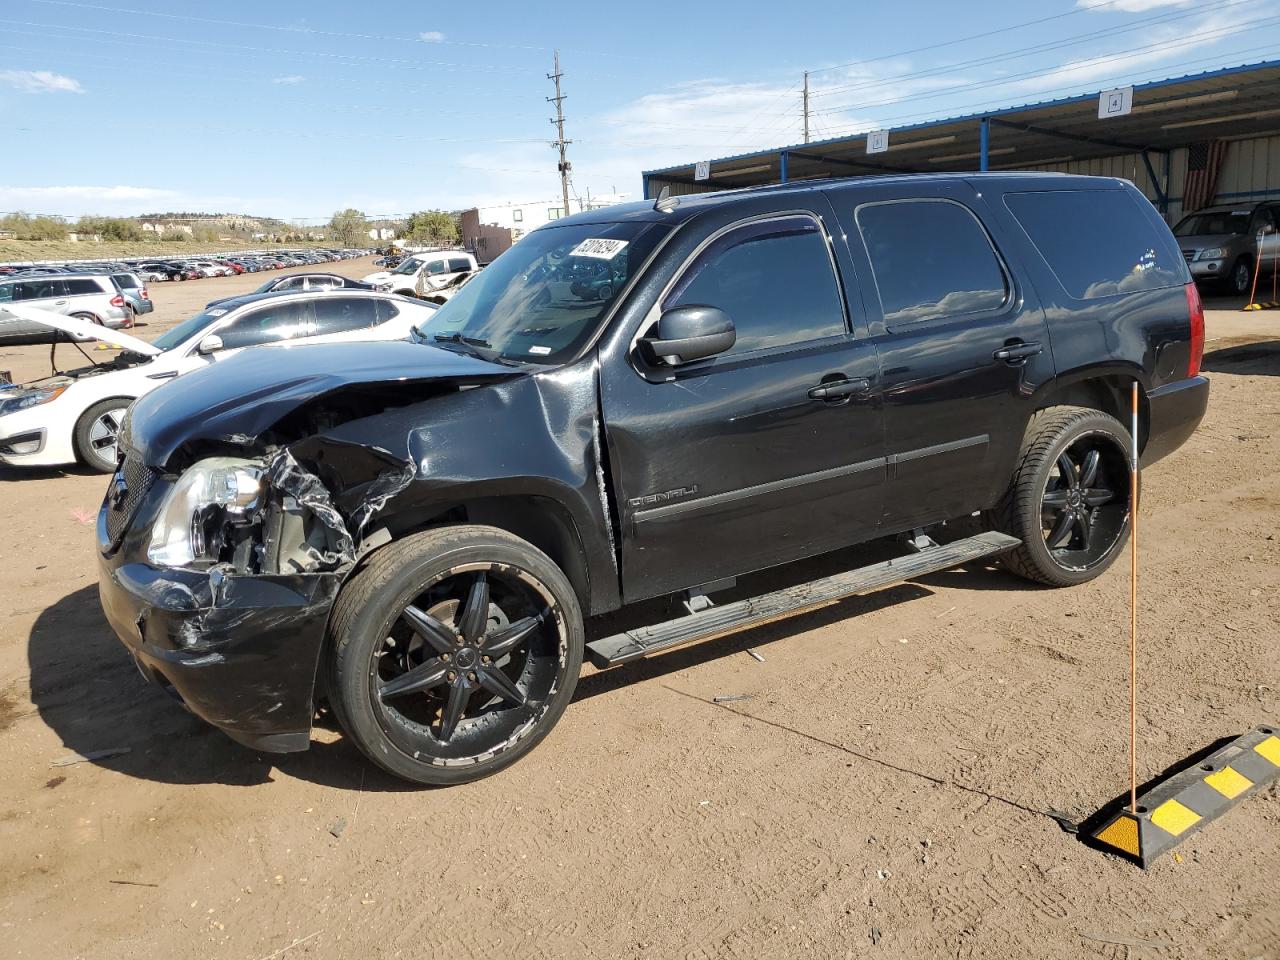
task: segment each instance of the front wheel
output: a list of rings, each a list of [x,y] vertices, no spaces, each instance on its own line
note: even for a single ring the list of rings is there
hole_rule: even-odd
[[[1235,262],[1228,277],[1228,286],[1232,293],[1239,296],[1247,295],[1250,291],[1252,276],[1252,265],[1249,256],[1241,256]]]
[[[93,405],[80,417],[75,427],[73,441],[76,454],[81,463],[97,472],[110,473],[116,469],[119,429],[125,413],[132,400],[128,398],[112,398]]]
[[[534,546],[501,530],[482,526],[449,526],[414,534],[383,549],[343,588],[332,617],[328,688],[332,709],[346,733],[374,764],[403,779],[429,785],[459,784],[488,776],[515,762],[547,735],[567,706],[577,682],[585,643],[578,599],[561,570]]]
[[[1105,571],[1117,557],[1129,534],[1129,434],[1114,418],[1095,409],[1057,405],[1037,412],[1029,425],[1010,486],[997,507],[985,515],[988,526],[1019,538],[1022,544],[1002,556],[1003,565],[1027,579],[1054,586],[1078,585],[1093,579]]]

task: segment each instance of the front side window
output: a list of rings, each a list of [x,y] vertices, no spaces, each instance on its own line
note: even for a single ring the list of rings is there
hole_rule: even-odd
[[[13,284],[0,284],[0,303],[7,302],[11,302],[14,298]]]
[[[441,274],[446,272],[446,266],[445,261],[441,260],[429,262],[424,272],[428,275],[434,275]]]
[[[316,336],[349,332],[373,327],[379,322],[376,299],[345,296],[336,296],[316,300],[313,304]]]
[[[788,216],[742,225],[722,235],[705,248],[681,276],[662,304],[663,310],[692,305],[714,306],[726,312],[735,325],[736,342],[729,355],[801,343],[845,333],[846,327],[842,298],[825,237],[817,221],[808,216]]]
[[[1046,191],[1006,194],[1005,203],[1070,297],[1083,300],[1179,285],[1189,281],[1184,259],[1163,226],[1158,227],[1142,210],[1137,199],[1126,190],[1083,190],[1075,191]]]
[[[950,201],[932,199],[893,201],[863,205],[856,210],[856,220],[869,257],[884,316],[887,324],[901,324],[999,309],[1008,301],[1010,291],[1005,273],[983,227],[966,207]]]
[[[215,331],[221,339],[225,349],[230,349],[282,342],[309,335],[312,327],[312,302],[303,300],[272,304],[252,310]]]

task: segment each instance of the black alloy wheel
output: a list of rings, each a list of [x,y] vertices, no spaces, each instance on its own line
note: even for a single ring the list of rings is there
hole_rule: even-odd
[[[1028,426],[1009,487],[997,505],[983,514],[988,527],[1018,538],[1022,543],[1000,557],[1003,566],[1030,580],[1053,586],[1072,586],[1095,579],[1113,563],[1130,531],[1129,434],[1115,418],[1097,409],[1063,405],[1037,410]]]
[[[1108,433],[1088,433],[1074,440],[1057,457],[1041,498],[1043,535],[1046,546],[1060,566],[1074,570],[1086,570],[1110,554],[1127,524],[1129,476],[1126,453]]]
[[[330,701],[342,726],[366,755],[389,772],[414,782],[443,785],[478,779],[513,763],[547,734],[568,704],[581,666],[583,637],[578,601],[562,572],[532,545],[501,530],[477,526],[442,527],[406,537],[375,553],[369,564],[345,586],[335,605],[331,628],[334,646],[328,681]]]

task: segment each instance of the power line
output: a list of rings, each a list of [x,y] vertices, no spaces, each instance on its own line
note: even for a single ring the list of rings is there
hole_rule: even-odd
[[[937,118],[937,109],[882,118],[875,121],[876,127],[907,121],[924,120],[945,120],[978,114],[987,108],[1003,110],[1004,106],[992,107],[990,99],[952,108],[955,112],[949,117]],[[1171,70],[1185,70],[1198,66],[1222,66],[1224,58],[1241,57],[1263,51],[1274,53],[1274,44],[1266,44],[1218,55],[1170,64],[1165,68]],[[1139,82],[1139,78],[1149,78],[1147,71],[1133,71],[1128,73],[1113,75],[1097,81],[1101,88],[1126,82]],[[1035,92],[1039,97],[1053,98],[1080,92],[1081,88],[1079,82],[1070,85]],[[836,131],[831,138],[856,137],[873,128],[845,128],[844,132]],[[839,115],[834,112],[820,111],[817,114],[839,119]],[[1034,102],[1025,105],[1029,107],[1036,106]]]
[[[1102,0],[1102,2],[1078,7],[1066,12],[1015,24],[993,30],[897,52],[828,67],[812,69],[811,73],[825,72],[882,61],[895,58],[938,49],[1009,32],[1057,20],[1087,12],[1094,12],[1113,6],[1123,0]]]
[[[850,90],[868,89],[894,84],[906,80],[942,75],[966,68],[1015,59],[1083,43],[1089,40],[1146,29],[1191,16],[1203,16],[1203,10],[1198,8],[1181,10],[1138,21],[1128,26],[1084,33],[1061,39],[1000,52],[973,59],[891,76],[886,78],[865,80],[824,89],[812,94],[815,99]],[[1258,0],[1225,0],[1215,7],[1215,12],[1244,4],[1258,3]]]
[[[1280,21],[1280,16],[1271,16],[1248,21],[1242,21],[1233,26],[1187,35],[1176,41],[1162,41],[1081,60],[1071,61],[1046,70],[1040,69],[997,79],[989,79],[949,85],[926,93],[906,96],[875,102],[852,102],[830,105],[829,110],[852,110],[873,108],[925,99],[934,99],[954,93],[979,87],[995,87],[1043,77],[1049,77],[1067,70],[1127,58],[1137,54],[1154,50],[1169,50],[1192,45],[1207,38],[1219,39],[1251,30],[1262,24]]]
[[[147,17],[155,17],[204,24],[239,27],[352,39],[422,43],[497,49],[514,49],[544,52],[547,48],[533,45],[507,44],[467,41],[453,41],[442,38],[435,38],[360,34],[347,31],[335,31],[316,28],[229,20],[152,10],[141,10],[81,2],[77,0],[28,0],[33,3]],[[627,55],[575,49],[576,53],[625,59],[646,59]]]

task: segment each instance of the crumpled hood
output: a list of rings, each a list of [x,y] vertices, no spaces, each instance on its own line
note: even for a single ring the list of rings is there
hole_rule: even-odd
[[[367,384],[448,382],[455,385],[480,384],[522,376],[523,371],[419,343],[392,341],[269,346],[251,349],[174,380],[138,399],[131,408],[125,442],[149,465],[162,468],[182,445],[197,441],[249,443],[295,409],[312,400],[345,387]]]

